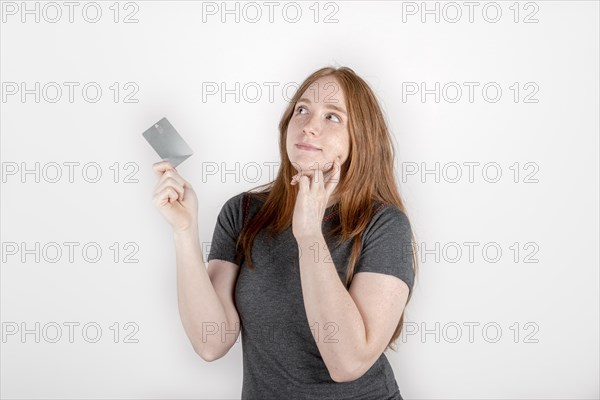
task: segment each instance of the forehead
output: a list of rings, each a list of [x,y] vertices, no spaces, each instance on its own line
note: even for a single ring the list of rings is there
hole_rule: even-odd
[[[313,102],[332,103],[338,103],[342,106],[345,102],[345,97],[344,92],[338,80],[333,76],[326,76],[320,78],[311,84],[303,93],[301,97]]]

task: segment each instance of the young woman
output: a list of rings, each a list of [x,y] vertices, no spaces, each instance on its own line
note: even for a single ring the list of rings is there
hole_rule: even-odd
[[[242,399],[402,399],[393,371],[384,353],[400,336],[405,306],[410,300],[417,267],[413,234],[394,178],[393,147],[384,118],[375,96],[365,81],[348,68],[327,67],[314,72],[303,82],[290,102],[279,124],[280,169],[275,180],[252,191],[240,193],[226,201],[218,215],[206,269],[200,248],[197,219],[198,200],[192,186],[165,161],[153,166],[159,177],[154,196],[155,204],[173,229],[176,252],[179,309],[184,328],[196,352],[207,362],[224,357],[242,332],[243,372]]]

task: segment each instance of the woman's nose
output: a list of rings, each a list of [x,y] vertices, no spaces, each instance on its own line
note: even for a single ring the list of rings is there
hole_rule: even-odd
[[[320,131],[320,126],[318,122],[318,119],[316,115],[312,115],[307,119],[305,124],[303,128],[303,132],[304,134],[315,135],[319,133]]]

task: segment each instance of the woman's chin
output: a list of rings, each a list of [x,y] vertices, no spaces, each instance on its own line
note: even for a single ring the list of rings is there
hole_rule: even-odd
[[[325,164],[320,161],[315,160],[307,161],[304,160],[300,161],[292,162],[293,167],[299,172],[304,172],[302,173],[306,175],[310,175],[312,174],[314,169],[319,169],[324,170],[325,168]]]

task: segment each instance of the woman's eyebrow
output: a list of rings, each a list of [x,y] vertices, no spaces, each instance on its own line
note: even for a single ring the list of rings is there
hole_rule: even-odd
[[[333,109],[338,111],[344,114],[345,115],[347,115],[347,113],[344,109],[329,102],[327,102],[325,106],[327,108]],[[310,99],[306,98],[302,97],[304,98],[300,98],[297,102],[298,103],[302,102],[310,104],[312,103]]]

